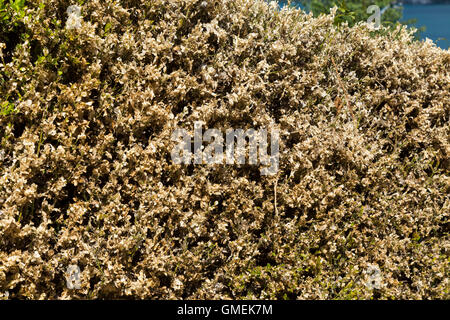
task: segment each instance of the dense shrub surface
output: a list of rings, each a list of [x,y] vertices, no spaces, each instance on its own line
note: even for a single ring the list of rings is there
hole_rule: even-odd
[[[383,298],[449,298],[449,190],[450,52],[438,48],[431,42],[414,42],[410,31],[399,27],[394,32],[374,31],[364,22],[353,27],[335,26],[333,14],[316,18],[294,9],[280,9],[261,0],[216,0],[86,1],[81,7],[83,20],[80,29],[66,29],[67,7],[75,3],[65,0],[47,0],[27,3],[22,15],[14,11],[2,26],[0,38],[0,141],[0,294],[8,290],[10,298],[78,298],[278,298]],[[172,130],[179,127],[192,131],[194,121],[203,121],[206,128],[275,128],[280,130],[280,168],[277,176],[262,176],[257,165],[175,165],[170,158]],[[67,289],[65,279],[68,265],[78,265],[81,271],[81,289]],[[368,284],[370,267],[381,271],[375,287]]]

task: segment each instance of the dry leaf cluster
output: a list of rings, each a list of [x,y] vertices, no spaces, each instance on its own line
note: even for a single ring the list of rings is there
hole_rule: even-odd
[[[43,0],[44,6],[30,2],[22,29],[31,36],[13,45],[0,43],[0,98],[13,104],[16,112],[0,117],[0,293],[8,291],[9,298],[60,299],[96,298],[209,299],[271,298],[330,299],[449,299],[449,190],[450,51],[437,48],[431,41],[415,42],[410,31],[400,27],[392,32],[374,31],[364,22],[352,27],[333,25],[333,14],[316,18],[294,9],[280,9],[261,0],[128,0],[86,1],[81,7],[81,28],[66,28],[68,0]],[[280,168],[277,177],[261,176],[258,165],[174,165],[170,157],[173,129],[180,127],[192,131],[194,121],[203,121],[208,128],[276,128],[280,130]],[[65,275],[69,265],[79,265],[81,288],[67,289]]]

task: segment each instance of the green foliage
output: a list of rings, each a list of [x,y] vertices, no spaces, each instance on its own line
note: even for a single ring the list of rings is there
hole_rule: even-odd
[[[26,36],[26,29],[23,20],[26,15],[27,6],[26,5],[26,0],[10,0],[8,3],[4,0],[0,0],[0,43],[5,43],[7,50],[12,51],[18,43],[20,39],[24,39]]]
[[[351,26],[360,21],[365,21],[372,15],[367,12],[367,8],[372,5],[377,5],[382,9],[391,6],[382,13],[382,24],[387,25],[394,24],[400,20],[402,16],[402,8],[397,6],[393,8],[392,4],[396,1],[390,0],[299,0],[298,2],[302,4],[307,10],[312,12],[316,16],[323,14],[328,14],[332,7],[337,6],[338,9],[335,21],[337,25],[347,21]]]
[[[10,0],[8,3],[4,0],[0,0],[0,28],[7,27],[11,24],[17,25],[20,21],[20,20],[24,18],[26,11],[26,0]]]
[[[361,21],[367,21],[372,14],[373,13],[367,13],[367,8],[372,5],[377,5],[382,10],[381,19],[381,24],[386,27],[390,27],[388,31],[394,29],[395,26],[399,24],[403,14],[403,7],[396,4],[396,0],[297,0],[306,10],[311,12],[316,16],[329,13],[331,8],[335,6],[338,8],[335,19],[335,24],[339,25],[346,22],[351,26]],[[400,22],[405,25],[415,25],[417,21],[416,18]],[[426,28],[421,26],[417,31],[415,36],[418,40],[421,34]],[[377,31],[373,33],[379,33],[384,34],[386,31]]]
[[[0,103],[0,113],[2,116],[6,116],[11,114],[14,113],[14,104],[11,103],[7,101]]]

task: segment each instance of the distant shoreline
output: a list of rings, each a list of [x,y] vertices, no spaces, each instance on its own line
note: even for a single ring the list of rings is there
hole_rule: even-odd
[[[419,4],[425,5],[436,4],[449,4],[450,2],[450,0],[405,0],[403,1],[397,1],[398,4],[412,4],[416,5]]]

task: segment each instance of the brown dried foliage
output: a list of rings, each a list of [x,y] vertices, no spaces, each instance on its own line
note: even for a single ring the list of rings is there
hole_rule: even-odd
[[[336,298],[449,299],[449,158],[450,52],[438,48],[431,42],[415,42],[408,30],[399,28],[390,34],[373,33],[364,22],[352,28],[333,26],[333,14],[316,18],[290,8],[279,11],[260,0],[216,0],[88,1],[82,6],[83,22],[81,30],[65,30],[67,0],[46,0],[44,9],[30,3],[25,27],[32,36],[14,49],[3,48],[4,60],[0,68],[0,97],[15,104],[16,113],[0,117],[0,292],[9,291],[10,297],[44,299],[115,298],[197,299],[212,298]],[[203,120],[210,129],[276,127],[281,131],[279,174],[275,177],[260,176],[258,166],[175,166],[170,158],[172,132],[177,126],[192,130],[194,121]],[[81,268],[81,290],[66,289],[64,274],[70,263]],[[371,263],[380,266],[382,283],[381,289],[368,289],[364,272]]]

